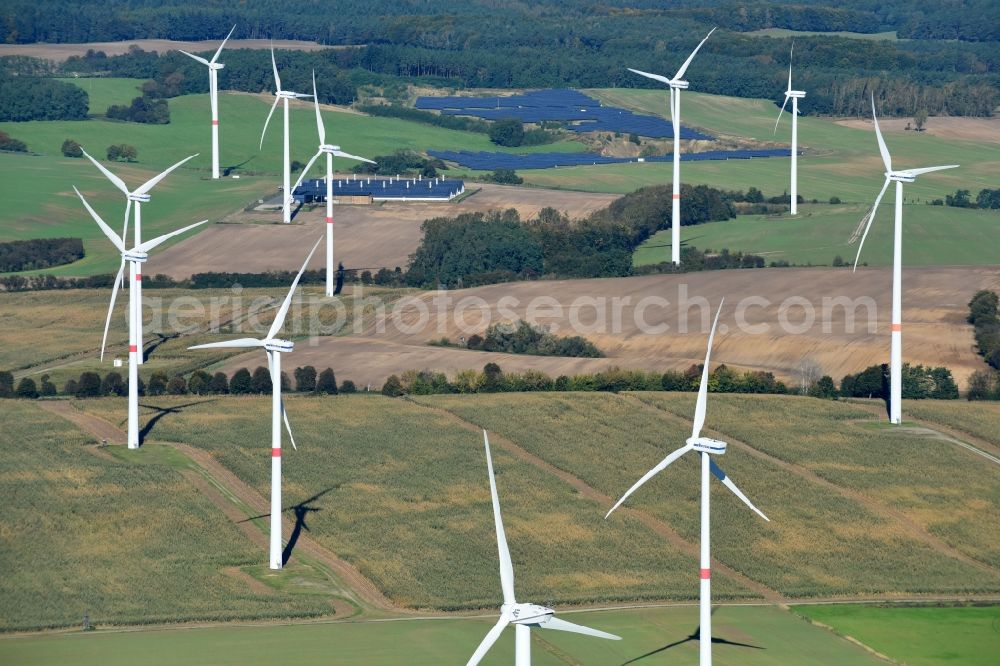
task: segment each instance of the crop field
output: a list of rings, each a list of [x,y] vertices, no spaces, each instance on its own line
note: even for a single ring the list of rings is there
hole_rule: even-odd
[[[141,95],[140,87],[145,80],[133,78],[62,78],[58,80],[78,86],[88,93],[89,109],[89,115],[103,116],[110,105],[129,105],[134,98]]]
[[[126,666],[139,660],[152,666],[181,663],[202,664],[210,654],[212,663],[222,666],[272,663],[276,657],[300,664],[319,664],[388,666],[403,663],[425,666],[465,662],[493,623],[486,619],[403,619],[387,622],[241,627],[214,627],[183,631],[102,632],[48,635],[0,639],[0,659],[8,663],[73,663],[82,666]],[[686,638],[697,624],[697,607],[674,607],[575,613],[561,617],[621,635],[622,641],[600,640],[564,632],[532,631],[532,662],[541,666],[558,666],[566,663],[619,664],[658,652],[660,660],[685,666],[698,664],[698,644],[692,640],[661,652],[661,648]],[[808,666],[872,666],[886,663],[856,645],[808,623],[783,610],[769,607],[720,607],[713,617],[715,636],[750,646],[714,645],[714,661],[722,666],[773,666],[792,663]],[[482,663],[486,665],[511,664],[514,650],[513,630],[508,630]],[[978,626],[977,638],[986,633]]]
[[[311,537],[353,564],[395,602],[408,607],[445,609],[499,607],[499,577],[482,435],[459,426],[450,419],[408,403],[375,396],[308,398],[288,395],[285,402],[299,451],[287,450],[283,462],[285,507],[317,495],[306,518]],[[514,558],[519,596],[563,604],[696,597],[690,559],[632,518],[605,524],[601,506],[494,446],[494,460],[510,546]],[[267,497],[270,483],[269,397],[202,400],[183,398],[144,400],[143,423],[158,413],[151,408],[190,405],[159,417],[148,435],[150,441],[182,442],[205,449],[239,477]],[[124,401],[107,399],[78,402],[83,409],[117,423],[124,414]],[[718,598],[745,598],[757,596],[723,576],[718,577]]]
[[[905,409],[907,416],[944,425],[979,438],[995,446],[1000,448],[1000,405],[995,402],[971,402],[957,410],[947,401],[926,400],[907,402]]]
[[[832,628],[839,634],[854,638],[882,654],[891,656],[896,662],[916,666],[930,666],[955,663],[971,666],[989,666],[995,663],[1000,646],[1000,607],[900,607],[894,608],[848,605],[831,606],[798,606],[793,611]]]
[[[714,484],[713,555],[738,571],[788,596],[921,593],[936,590],[956,593],[1000,590],[996,536],[981,512],[995,514],[1000,503],[1000,485],[992,469],[986,469],[965,452],[944,446],[923,451],[923,439],[901,437],[884,458],[870,452],[882,433],[848,425],[851,418],[872,418],[869,411],[812,400],[788,398],[770,401],[730,396],[712,396],[708,424],[726,435],[736,435],[773,458],[751,455],[737,447],[721,463],[744,492],[773,520],[769,524],[757,518],[720,484]],[[415,399],[424,404],[438,406],[511,439],[615,499],[687,437],[686,421],[693,412],[694,394],[637,393],[633,399],[603,394],[504,395],[463,398],[436,396]],[[665,475],[650,483],[629,502],[672,525],[685,539],[698,540],[698,475],[695,457],[678,460]],[[984,569],[959,560],[910,530],[897,519],[861,498],[817,486],[813,480],[779,464],[787,460],[801,465],[839,486],[876,497],[917,521],[923,520],[957,548],[991,563]],[[643,402],[667,407],[681,416],[683,422],[640,407]],[[931,474],[934,482],[934,492],[917,490]],[[785,436],[773,433],[775,421],[788,425]],[[841,446],[814,446],[815,440],[839,442]],[[811,432],[808,446],[798,435]],[[956,499],[969,496],[965,508]],[[772,436],[755,436],[753,428]],[[873,472],[885,468],[885,479]],[[846,460],[840,470],[834,460]]]
[[[773,399],[769,396],[722,396],[721,400],[712,400],[708,426],[727,436],[732,436],[769,455],[807,470],[837,486],[853,490],[899,512],[927,532],[940,537],[955,550],[1000,570],[1000,547],[993,521],[983,517],[1000,514],[1000,475],[996,466],[930,432],[922,433],[887,427],[857,406],[799,398]],[[638,399],[687,419],[694,410],[694,397],[636,393]],[[885,527],[880,530],[881,537],[900,543],[910,535]],[[966,405],[953,403],[949,409],[960,414]],[[904,413],[920,401],[910,401],[904,403]],[[822,422],[833,425],[823,428],[817,425]]]
[[[830,265],[837,255],[852,265],[858,250],[858,243],[848,244],[849,239],[870,206],[863,204],[827,205],[800,205],[798,216],[740,216],[733,220],[681,227],[681,242],[702,249],[710,248],[716,252],[724,248],[758,254],[768,262],[782,260],[801,265]],[[997,211],[965,209],[913,203],[904,206],[903,257],[906,266],[979,265],[1000,265],[1000,244],[992,242],[1000,225],[1000,215]],[[864,245],[858,265],[892,266],[893,205],[883,203]],[[636,266],[670,260],[670,229],[657,232],[633,253],[633,261]]]
[[[92,439],[57,417],[28,402],[6,401],[0,413],[2,460],[0,467],[0,496],[5,497],[5,510],[0,522],[3,546],[0,550],[0,567],[5,572],[0,587],[0,631],[81,624],[85,613],[96,624],[123,623],[139,624],[193,620],[230,620],[282,616],[329,615],[331,608],[327,598],[255,591],[226,571],[257,563],[259,553],[231,522],[227,521],[182,473],[185,461],[154,455],[119,458],[93,452]]]

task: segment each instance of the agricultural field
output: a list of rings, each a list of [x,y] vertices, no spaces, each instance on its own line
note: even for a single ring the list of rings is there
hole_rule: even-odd
[[[852,265],[858,252],[858,243],[847,243],[870,206],[864,204],[800,205],[798,216],[742,215],[733,220],[681,227],[681,243],[703,249],[709,248],[717,252],[724,248],[760,255],[768,262],[781,260],[798,265],[831,265],[837,255]],[[905,265],[910,267],[927,266],[1000,265],[1000,244],[991,242],[1000,226],[1000,214],[996,211],[953,208],[914,202],[904,205],[904,226],[903,249]],[[883,203],[865,243],[858,265],[892,266],[893,211],[891,206]],[[660,230],[635,251],[633,261],[636,266],[669,261],[671,231]]]
[[[57,80],[76,85],[87,92],[89,104],[89,116],[103,116],[110,105],[129,105],[134,98],[141,95],[140,87],[145,81],[144,79],[128,78],[104,78],[91,77],[87,78],[58,78]]]
[[[796,606],[794,612],[833,629],[837,633],[858,640],[880,653],[889,656],[896,662],[916,666],[930,666],[955,663],[971,666],[988,666],[995,663],[1000,646],[1000,609],[996,607],[886,607],[846,605],[831,606]]]
[[[93,439],[72,427],[68,422],[30,403],[6,401],[0,414],[2,461],[0,465],[0,493],[5,499],[5,511],[0,523],[4,546],[0,550],[0,567],[6,572],[0,585],[0,631],[79,625],[86,613],[95,624],[139,624],[201,620],[246,620],[265,617],[330,615],[331,607],[327,597],[286,593],[249,586],[239,568],[257,564],[259,551],[219,512],[192,481],[186,460],[143,450],[142,456],[116,450],[114,455],[94,449]]]
[[[755,455],[736,445],[720,464],[771,520],[768,524],[752,515],[721,484],[715,484],[713,556],[785,596],[928,593],[934,590],[952,593],[995,592],[1000,584],[996,535],[983,515],[995,514],[1000,506],[1000,486],[995,475],[962,450],[949,446],[930,448],[924,438],[884,435],[881,430],[850,425],[853,419],[874,420],[872,414],[857,407],[802,398],[758,399],[720,394],[711,398],[708,425],[725,437],[735,435],[765,455]],[[694,406],[694,394],[638,393],[631,397],[600,394],[505,395],[465,397],[432,396],[413,399],[424,405],[441,407],[509,439],[615,499],[668,452],[682,445]],[[675,462],[667,474],[650,483],[628,503],[669,523],[685,540],[698,540],[698,473],[694,456]],[[951,545],[946,548],[885,509],[886,505]],[[786,435],[774,432],[774,422],[787,424]],[[934,492],[917,490],[932,477]],[[880,445],[887,453],[877,457],[872,450]],[[808,443],[801,441],[803,432],[811,433]],[[969,496],[964,507],[957,498]]]
[[[753,31],[748,31],[744,34],[751,36],[763,36],[779,38],[783,38],[801,36],[816,36],[839,37],[864,40],[885,41],[897,41],[897,35],[896,31],[890,31],[874,33],[865,33],[846,31],[832,31],[828,32],[793,30],[782,28],[767,28]]]
[[[300,664],[319,664],[388,666],[403,663],[425,666],[465,662],[493,623],[490,619],[402,619],[389,622],[300,624],[286,626],[214,627],[185,631],[101,632],[0,639],[0,660],[10,663],[73,663],[82,666],[123,666],[139,660],[152,666],[182,663],[201,663],[210,653],[213,664],[238,666],[272,663],[276,655]],[[532,662],[541,666],[556,666],[567,663],[622,664],[654,653],[683,666],[698,664],[697,643],[690,641],[662,651],[663,647],[685,639],[697,624],[697,610],[694,606],[586,612],[562,615],[566,619],[622,635],[622,641],[605,641],[558,631],[532,631]],[[870,666],[885,663],[862,648],[775,607],[720,607],[712,618],[717,636],[749,647],[721,644],[714,645],[714,662],[724,666],[775,666],[780,664]],[[514,648],[513,632],[509,629],[482,663],[488,665],[512,663]]]
[[[959,410],[954,410],[949,402],[928,400],[926,401],[911,401],[905,405],[906,416],[947,426],[962,433],[966,433],[996,447],[1000,447],[1000,404],[993,402],[971,402]]]
[[[500,599],[498,566],[481,432],[467,429],[448,417],[405,402],[376,396],[303,397],[286,394],[285,403],[299,450],[287,450],[283,460],[285,506],[313,497],[305,520],[312,538],[352,564],[396,603],[405,607],[447,610],[499,607]],[[548,600],[561,605],[696,597],[688,571],[689,555],[666,543],[640,521],[626,517],[613,524],[604,523],[602,506],[495,446],[494,462],[516,574],[518,593],[525,599]],[[142,423],[154,422],[146,441],[180,442],[206,450],[235,475],[267,497],[270,481],[270,397],[212,399],[189,397],[143,399]],[[123,400],[79,401],[84,410],[119,425],[125,414]],[[717,579],[718,598],[756,598],[756,594],[721,574]]]

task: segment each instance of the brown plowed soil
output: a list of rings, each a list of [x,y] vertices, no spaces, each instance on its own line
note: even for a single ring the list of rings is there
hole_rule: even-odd
[[[0,56],[20,55],[63,62],[71,56],[84,56],[88,50],[103,51],[109,56],[126,54],[133,44],[147,51],[154,51],[162,54],[172,50],[182,49],[194,53],[217,49],[225,35],[223,33],[218,40],[200,41],[179,41],[159,39],[144,39],[116,42],[101,42],[70,44],[0,44]],[[313,42],[290,40],[277,40],[273,42],[274,49],[283,49],[312,51],[335,48],[354,48],[350,47],[320,45]],[[230,39],[226,45],[226,50],[245,49],[268,50],[272,44],[271,40],[257,39]]]

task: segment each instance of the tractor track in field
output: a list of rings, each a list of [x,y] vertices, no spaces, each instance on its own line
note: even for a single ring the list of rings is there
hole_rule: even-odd
[[[555,466],[525,449],[515,442],[494,432],[490,439],[512,455],[559,479],[587,498],[608,506],[614,504],[614,499],[597,490],[578,477]],[[700,555],[699,545],[686,540],[666,523],[643,511],[632,507],[621,507],[618,511],[624,511],[641,522],[649,529],[683,552],[695,557]],[[783,601],[782,595],[777,591],[737,571],[713,557],[712,562],[713,568],[769,602],[776,603]],[[443,408],[434,407],[410,401],[414,405],[449,419],[466,429],[478,433],[482,431],[482,426],[466,420]]]
[[[764,452],[720,430],[705,426],[703,430],[711,436],[719,438],[761,460],[785,470],[805,480],[837,493],[846,498],[856,502],[879,515],[893,519],[903,526],[909,535],[924,543],[938,553],[960,561],[979,570],[993,574],[1000,574],[1000,570],[988,564],[959,551],[940,538],[932,534],[904,513],[883,502],[863,493],[837,484],[825,479],[802,465],[786,461]],[[632,395],[623,395],[622,397],[647,410],[651,410],[686,428],[691,426],[691,422],[671,412],[647,403]]]
[[[258,529],[236,502],[241,503],[256,513],[269,515],[270,509],[269,501],[218,462],[210,453],[186,444],[169,442],[157,442],[156,446],[168,446],[180,452],[192,462],[197,469],[180,470],[181,475],[194,486],[253,542],[266,551],[269,544],[268,535]],[[295,550],[328,569],[336,580],[343,583],[353,600],[375,609],[405,613],[406,609],[398,608],[369,580],[352,565],[304,534],[298,538]],[[68,420],[85,432],[110,442],[124,442],[127,438],[124,432],[106,420],[78,410],[69,401],[39,401],[41,407]],[[338,617],[349,617],[357,612],[347,601],[335,599],[330,601]],[[111,458],[106,452],[98,448],[87,447],[98,456]]]

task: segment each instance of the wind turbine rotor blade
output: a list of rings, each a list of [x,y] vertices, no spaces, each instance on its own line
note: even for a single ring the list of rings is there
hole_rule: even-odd
[[[670,79],[664,76],[656,74],[650,73],[635,69],[631,68],[627,68],[628,70],[641,76],[655,80],[663,83],[669,85],[671,81]]]
[[[670,101],[670,107],[669,112],[672,131],[673,136],[679,137],[679,129],[677,123],[676,116],[680,114],[675,113],[675,108],[677,101],[678,91],[672,87],[669,89]]]
[[[298,99],[304,99],[313,98],[314,96],[309,94],[297,93],[291,93]]]
[[[181,49],[177,49],[178,51],[199,62],[205,65],[209,65],[211,63],[204,58],[193,54],[188,52]]]
[[[788,84],[787,90],[789,93],[792,89],[792,61],[794,50],[794,42],[793,40],[790,51],[789,69]]]
[[[292,192],[300,186],[307,173],[322,153],[322,151],[319,151],[310,159],[306,165],[302,170],[298,179],[295,184],[292,188]]]
[[[148,181],[135,190],[135,194],[146,194],[157,184],[173,171],[188,161],[199,155],[195,154],[184,159],[170,167],[166,170]]]
[[[773,134],[776,134],[776,132],[781,116],[789,98],[787,95],[786,95],[780,110],[779,111],[779,115],[777,118],[774,129]]]
[[[685,453],[694,448],[689,444],[686,445],[674,451],[637,481],[616,503],[608,512],[605,517],[606,519],[633,493],[650,479],[660,472]]]
[[[503,630],[509,623],[506,617],[502,616],[497,623],[492,627],[467,663],[467,666],[476,666],[499,638]]]
[[[273,44],[271,46],[271,57],[274,77],[275,79],[276,91],[282,91],[280,78],[276,64],[274,53]]]
[[[273,338],[281,328],[283,324],[299,281],[308,264],[323,238],[322,235],[314,245],[293,282],[276,316],[268,333],[267,338]]]
[[[276,96],[268,115],[262,132],[259,149],[262,149],[262,146],[267,127],[276,107],[278,104],[281,98]]]
[[[126,185],[120,178],[105,167],[98,161],[81,148],[81,152],[121,191],[127,196],[130,192]]]
[[[195,223],[145,242],[136,247],[136,250],[148,252],[161,244],[171,238],[184,233],[192,229],[202,225],[208,222],[208,220],[202,220],[202,221]]]
[[[289,437],[290,442],[292,445],[293,449],[297,451],[297,447],[291,430],[289,421],[286,409],[285,408],[283,400],[282,402],[281,408],[285,427]],[[280,378],[278,380],[280,383]]]
[[[945,165],[945,166],[923,167],[925,168],[909,169],[905,170],[905,173],[911,176],[917,176],[926,173],[955,168],[957,168],[961,165]]]
[[[490,482],[491,495],[500,565],[501,586],[505,605],[516,603],[514,594],[513,575],[513,568],[501,515],[487,432],[484,428],[484,439]]]
[[[236,25],[234,24],[233,28],[230,31],[227,36],[220,45],[211,60],[211,63],[215,63],[222,51],[226,43],[231,36],[235,30]]]
[[[127,202],[123,226],[123,231],[121,237],[123,241],[126,239],[130,218],[131,206],[132,200],[129,198],[127,198]]]
[[[122,281],[126,262],[123,258],[112,289],[111,298],[105,324],[101,348],[100,360],[103,361],[103,359],[109,327],[116,300],[118,289]]]
[[[202,344],[188,347],[189,350],[202,349],[227,348],[247,348],[264,347],[264,341],[254,338],[242,338],[218,342]]]
[[[569,622],[553,616],[547,621],[541,624],[540,628],[570,632],[612,640],[621,640],[621,637],[616,635],[605,632]]]
[[[770,519],[757,508],[745,495],[715,462],[710,457],[710,467],[711,471],[722,483],[751,509],[769,523]]]
[[[881,133],[877,118],[875,111],[874,97],[872,93],[871,103],[872,101],[873,120],[879,148],[885,167],[887,173],[892,171],[891,158]]]
[[[377,164],[375,161],[362,157],[346,153],[338,150],[333,153],[335,156],[373,164]]]
[[[116,235],[84,198],[77,188],[74,186],[74,190],[92,217],[97,223],[103,232],[121,253],[125,253],[126,249],[123,240]]]
[[[317,125],[317,129],[321,145],[326,143],[325,138],[325,128],[323,123],[319,106],[315,76],[315,69],[312,73],[313,95],[316,119]]]
[[[871,227],[878,207],[891,181],[887,178],[884,183],[882,188],[876,199],[874,204],[867,214],[863,217],[849,242],[852,243],[856,240],[863,226],[864,230],[860,238],[860,242],[853,269],[855,272],[865,240]]]
[[[702,46],[716,29],[717,28],[713,28],[692,52],[675,75],[674,80],[682,79],[687,69]]]
[[[692,432],[692,438],[698,438],[704,424],[707,407],[707,398],[710,357],[715,333],[719,317],[724,303],[724,299],[722,299],[714,321],[708,342],[705,360],[702,373],[697,400]]]

